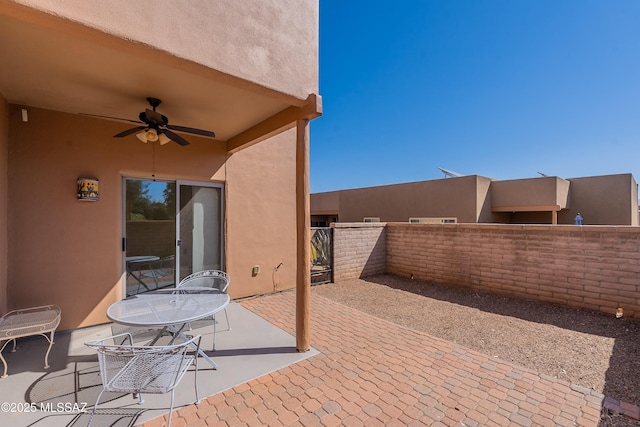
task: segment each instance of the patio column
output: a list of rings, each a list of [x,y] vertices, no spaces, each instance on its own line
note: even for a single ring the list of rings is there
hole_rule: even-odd
[[[297,230],[297,271],[296,294],[296,347],[299,352],[309,351],[310,347],[310,289],[311,285],[310,270],[310,195],[309,172],[309,120],[304,119],[296,122],[297,133],[296,142],[296,208]]]

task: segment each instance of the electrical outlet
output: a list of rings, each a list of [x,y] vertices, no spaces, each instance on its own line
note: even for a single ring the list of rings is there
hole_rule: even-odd
[[[260,267],[259,265],[255,265],[252,270],[253,277],[254,276],[256,276],[260,271]]]

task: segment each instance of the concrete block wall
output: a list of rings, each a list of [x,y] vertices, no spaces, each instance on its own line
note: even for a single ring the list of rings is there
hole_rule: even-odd
[[[454,286],[469,288],[474,290],[552,303],[614,315],[618,307],[623,307],[625,317],[640,318],[640,227],[513,225],[481,224],[445,224],[441,225],[421,224],[389,223],[386,227],[386,269],[388,273]]]
[[[385,223],[334,223],[333,228],[333,249],[334,269],[333,278],[334,282],[377,274],[386,273],[386,234]]]

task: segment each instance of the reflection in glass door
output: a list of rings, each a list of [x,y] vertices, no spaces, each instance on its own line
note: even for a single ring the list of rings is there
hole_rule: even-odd
[[[192,182],[184,182],[178,181],[178,196],[179,200],[178,225],[177,231],[178,237],[178,276],[180,280],[192,273],[198,271],[212,269],[222,270],[223,266],[223,219],[222,186],[218,184],[208,184]]]
[[[135,179],[125,179],[125,238],[123,244],[125,255],[126,281],[126,294],[131,295],[159,288],[175,285],[176,206],[176,182],[158,181],[151,181]]]

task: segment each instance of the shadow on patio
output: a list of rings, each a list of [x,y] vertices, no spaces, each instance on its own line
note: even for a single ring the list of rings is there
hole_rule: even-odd
[[[111,335],[111,324],[57,333],[52,351],[49,358],[51,366],[47,371],[42,368],[46,343],[42,336],[18,340],[18,350],[14,353],[5,350],[10,376],[0,380],[0,401],[10,404],[0,412],[0,424],[20,426],[86,426],[95,401],[102,388],[95,351],[85,346],[84,342]],[[227,330],[224,318],[220,319],[216,342],[217,351],[205,351],[221,367],[216,370],[199,358],[198,389],[201,399],[218,393],[316,354],[315,350],[299,354],[295,348],[295,338],[236,303],[232,303],[227,307],[233,330]],[[102,396],[93,426],[123,426],[141,423],[169,412],[170,395],[144,395],[144,401],[141,405],[130,394],[106,393]],[[192,404],[195,398],[193,367],[175,391],[175,409]],[[213,344],[211,321],[194,323],[189,334],[202,334],[202,349],[211,349]]]

